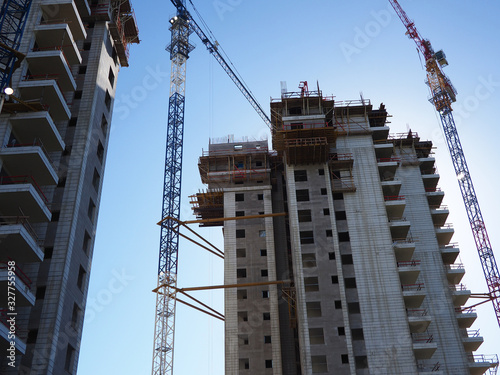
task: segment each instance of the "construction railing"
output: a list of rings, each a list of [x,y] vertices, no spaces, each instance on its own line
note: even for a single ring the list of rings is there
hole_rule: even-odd
[[[406,309],[407,313],[407,316],[412,317],[428,316],[428,310],[426,309]]]
[[[387,201],[400,201],[405,200],[405,196],[403,195],[399,195],[395,196],[384,196],[384,200]]]
[[[414,284],[401,284],[402,290],[405,291],[420,291],[424,289],[425,288],[424,283],[418,283]]]
[[[33,177],[28,175],[22,175],[18,176],[0,176],[0,185],[6,185],[19,184],[30,183],[35,189],[41,197],[48,208],[49,203],[48,199],[41,188]]]
[[[420,266],[421,262],[420,260],[409,260],[411,261],[407,261],[397,262],[397,267],[415,267]]]
[[[5,225],[11,225],[22,224],[23,226],[30,235],[36,242],[39,246],[43,244],[43,240],[39,238],[36,232],[31,225],[28,220],[30,218],[27,216],[0,216],[0,226]]]
[[[7,144],[2,147],[5,148],[26,147],[39,147],[42,151],[50,163],[53,165],[53,162],[48,153],[43,143],[40,138],[36,138],[30,143],[22,143],[12,142]]]
[[[413,343],[432,343],[434,340],[433,335],[426,333],[413,333],[411,334]]]

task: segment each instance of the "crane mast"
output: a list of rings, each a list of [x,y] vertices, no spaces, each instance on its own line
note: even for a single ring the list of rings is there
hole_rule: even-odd
[[[9,86],[13,72],[24,56],[18,52],[20,44],[30,9],[32,0],[4,0],[0,10],[0,94],[4,93],[5,88]]]
[[[442,126],[457,178],[479,256],[489,291],[488,298],[492,301],[499,326],[500,324],[500,275],[489,238],[463,150],[455,123],[452,110],[452,102],[456,102],[456,91],[447,76],[443,73],[442,68],[447,65],[446,57],[442,51],[434,52],[430,42],[421,37],[413,22],[408,17],[397,0],[389,0],[391,4],[407,29],[407,35],[414,40],[419,50],[425,58],[428,83],[431,93],[430,101],[435,107],[440,116]]]
[[[179,234],[176,227],[180,218],[182,161],[185,99],[186,64],[190,53],[195,47],[189,43],[189,34],[196,33],[208,50],[212,54],[267,125],[271,128],[271,121],[253,95],[220,53],[217,42],[211,40],[198,25],[186,8],[186,0],[171,0],[177,11],[176,16],[170,20],[171,41],[166,49],[170,53],[171,69],[165,165],[159,257],[157,288],[155,326],[153,356],[152,375],[162,375],[173,374],[174,344],[174,336],[177,282]]]

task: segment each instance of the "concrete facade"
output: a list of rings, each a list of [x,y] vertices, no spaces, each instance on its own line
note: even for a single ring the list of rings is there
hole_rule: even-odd
[[[269,151],[260,141],[211,144],[208,152],[201,157],[199,165],[203,182],[208,184],[208,192],[199,194],[196,212],[199,218],[224,217],[229,220],[217,224],[223,226],[225,258],[225,284],[246,284],[225,291],[226,374],[466,374],[483,374],[498,364],[498,360],[474,354],[484,339],[469,329],[477,316],[472,309],[463,309],[471,293],[460,283],[464,272],[463,265],[455,263],[459,252],[457,246],[450,243],[454,230],[445,223],[449,210],[441,205],[443,194],[437,186],[439,176],[435,169],[431,142],[423,141],[414,133],[391,136],[386,125],[387,113],[383,104],[376,110],[367,100],[342,102],[323,97],[320,92],[283,93],[281,98],[271,102],[274,151]],[[285,283],[266,287],[248,285],[268,280]],[[218,203],[203,203],[215,195],[220,196]],[[286,215],[271,217],[265,215],[281,213]],[[245,218],[251,215],[264,215],[256,218]]]
[[[5,102],[0,117],[0,137],[2,144],[0,155],[1,176],[0,193],[0,212],[3,235],[0,243],[1,261],[14,260],[16,265],[16,277],[26,282],[23,288],[34,297],[28,302],[18,304],[16,321],[18,340],[13,368],[3,355],[0,359],[0,372],[7,374],[76,374],[99,205],[117,78],[120,66],[128,66],[128,43],[137,43],[137,29],[129,1],[96,1],[91,4],[84,0],[35,0],[32,4],[20,51],[27,56],[12,79],[14,95]],[[0,340],[2,350],[9,343],[2,334]],[[15,226],[28,233],[21,237]],[[117,32],[119,21],[125,28]],[[1,308],[7,307],[2,299]]]

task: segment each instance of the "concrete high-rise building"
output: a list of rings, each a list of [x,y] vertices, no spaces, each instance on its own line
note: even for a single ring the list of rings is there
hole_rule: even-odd
[[[224,284],[242,284],[225,291],[225,374],[451,374],[455,375],[482,374],[497,367],[498,357],[475,354],[484,340],[470,328],[477,316],[473,309],[463,309],[471,293],[461,282],[465,272],[462,264],[456,264],[460,249],[451,242],[453,230],[446,222],[449,211],[442,204],[444,194],[438,187],[439,176],[436,170],[431,142],[421,140],[416,133],[390,135],[385,106],[375,108],[366,100],[340,102],[324,96],[320,91],[308,91],[306,86],[300,93],[283,93],[281,98],[271,102],[273,152],[269,150],[266,141],[256,141],[211,143],[198,164],[202,180],[209,189],[194,196],[194,211],[200,219],[228,218],[203,224],[223,226],[225,259]],[[284,285],[251,284],[285,280]]]
[[[15,72],[11,84],[14,94],[4,102],[0,118],[0,303],[0,374],[56,375],[76,373],[99,204],[117,78],[120,66],[128,66],[129,43],[138,43],[138,31],[130,0],[33,0],[19,52],[26,56]],[[7,293],[9,266],[15,264],[11,272],[15,272],[15,304],[8,304]],[[8,356],[12,351],[9,329],[16,332],[14,358]],[[16,313],[14,326],[11,312]]]

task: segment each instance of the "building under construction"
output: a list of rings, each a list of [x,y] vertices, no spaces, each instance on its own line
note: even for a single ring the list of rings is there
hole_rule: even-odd
[[[139,43],[138,31],[130,0],[33,0],[17,55],[20,60],[9,85],[14,91],[2,104],[0,119],[0,270],[0,374],[76,374],[96,226],[117,78],[120,66],[129,66],[129,43]],[[15,305],[7,301],[8,281],[15,278]],[[7,34],[20,31],[6,21],[2,27],[2,49]],[[15,332],[15,345],[11,344],[10,332]]]
[[[475,310],[465,307],[471,293],[461,282],[465,272],[459,261],[459,247],[451,242],[454,231],[446,222],[449,210],[441,204],[445,193],[438,188],[439,175],[436,169],[431,142],[421,140],[415,132],[389,135],[388,115],[384,105],[374,108],[368,100],[342,102],[323,96],[321,90],[311,91],[303,84],[301,92],[284,94],[271,102],[273,152],[269,150],[266,141],[211,143],[199,160],[200,175],[208,190],[193,196],[193,209],[199,219],[209,219],[203,225],[222,225],[224,238],[224,285],[240,285],[225,290],[225,374],[452,374],[456,375],[496,373],[498,358],[477,353],[483,341],[478,331],[469,329],[477,317]]]

